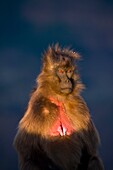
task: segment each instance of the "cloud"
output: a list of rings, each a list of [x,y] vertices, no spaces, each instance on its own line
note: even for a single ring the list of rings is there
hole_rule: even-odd
[[[87,3],[84,1],[75,1],[73,0],[69,1],[59,0],[55,2],[50,0],[43,1],[30,0],[25,2],[22,6],[21,11],[21,17],[30,24],[34,26],[36,32],[37,31],[38,32],[40,28],[43,28],[43,31],[47,29],[47,30],[51,29],[52,26],[56,26],[59,24],[63,26],[65,28],[66,26],[71,34],[71,37],[79,37],[79,39],[84,45],[86,49],[92,49],[93,51],[101,49],[105,49],[106,47],[110,49],[113,45],[113,24],[112,20],[113,16],[113,3],[109,3],[105,1],[101,2],[97,0],[93,2],[91,1],[87,1]]]
[[[23,4],[21,11],[23,17],[30,22],[31,22],[37,25],[42,24],[42,26],[48,24],[54,23],[57,22],[61,22],[73,25],[74,26],[76,26],[76,24],[80,24],[84,25],[85,23],[94,24],[100,26],[104,25],[106,21],[109,25],[113,26],[111,22],[109,21],[112,21],[113,12],[111,3],[104,3],[106,2],[101,3],[97,1],[93,2],[89,1],[87,1],[87,4],[85,1],[79,2],[71,0],[72,1],[64,1],[66,0],[59,1],[59,0],[55,2],[56,1],[47,0],[43,2],[43,1],[30,0]]]

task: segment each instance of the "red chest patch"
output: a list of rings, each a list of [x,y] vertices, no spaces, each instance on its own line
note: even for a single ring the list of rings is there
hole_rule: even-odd
[[[58,118],[55,122],[50,131],[50,135],[53,136],[60,136],[58,135],[63,136],[68,135],[72,134],[72,133],[74,130],[72,126],[72,124],[68,117],[67,116],[62,102],[60,102],[52,98],[50,98],[51,102],[57,105],[58,107]]]

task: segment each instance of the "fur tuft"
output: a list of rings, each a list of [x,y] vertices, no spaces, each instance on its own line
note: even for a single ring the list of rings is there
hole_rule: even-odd
[[[55,61],[56,63],[59,62],[61,56],[63,56],[71,59],[73,63],[81,58],[79,54],[71,49],[69,48],[71,47],[66,47],[62,48],[58,43],[54,45],[48,47],[47,51],[44,52],[43,57],[43,66],[44,70],[45,68],[50,70],[54,69],[52,68],[58,65],[56,64],[55,66]]]

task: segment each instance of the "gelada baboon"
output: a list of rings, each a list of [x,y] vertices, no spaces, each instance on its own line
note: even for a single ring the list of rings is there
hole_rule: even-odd
[[[48,49],[43,56],[43,63],[42,70],[37,79],[37,84],[36,89],[32,92],[31,96],[26,113],[20,121],[17,134],[14,141],[14,144],[18,153],[19,159],[19,165],[21,170],[104,170],[102,162],[98,155],[98,151],[99,139],[96,129],[92,121],[86,104],[80,94],[81,91],[84,87],[80,80],[80,78],[77,69],[77,61],[80,57],[79,54],[68,48],[61,48],[58,44],[50,47]]]

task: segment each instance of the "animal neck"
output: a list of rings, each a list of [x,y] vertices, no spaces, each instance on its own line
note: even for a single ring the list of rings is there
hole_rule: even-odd
[[[55,104],[58,108],[58,118],[55,123],[52,129],[51,130],[51,135],[54,136],[60,135],[61,136],[69,135],[73,132],[73,128],[72,127],[69,119],[68,119],[64,105],[64,103],[58,100],[51,97],[50,96],[50,101]]]
[[[58,108],[59,112],[59,115],[60,119],[61,119],[63,114],[64,116],[66,112],[64,105],[65,104],[57,99],[50,97],[50,101],[55,104]]]
[[[59,101],[59,100],[52,97],[50,97],[50,101],[55,104],[59,107],[63,107],[63,102]]]

